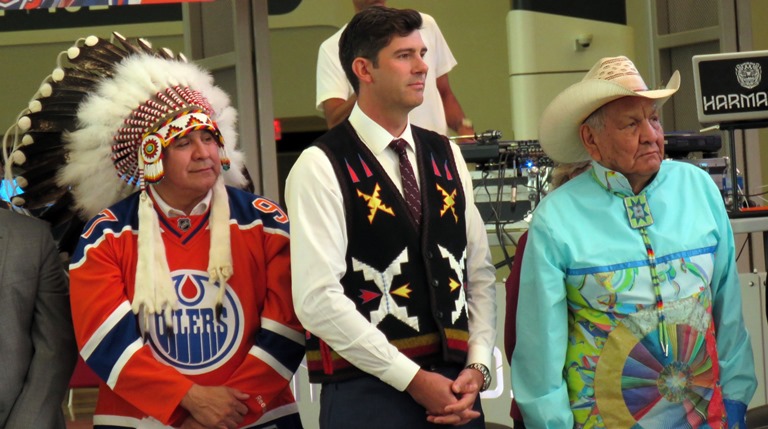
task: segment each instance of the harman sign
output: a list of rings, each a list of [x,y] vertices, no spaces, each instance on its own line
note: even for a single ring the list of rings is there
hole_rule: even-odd
[[[768,79],[764,79],[764,73],[768,72],[768,51],[752,51],[744,52],[693,56],[693,66],[698,118],[701,123],[722,123],[760,120],[768,118]]]

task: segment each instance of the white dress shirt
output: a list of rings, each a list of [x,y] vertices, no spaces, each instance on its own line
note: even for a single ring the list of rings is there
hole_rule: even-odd
[[[380,379],[401,391],[405,390],[419,369],[418,365],[391,345],[383,333],[356,310],[355,303],[345,295],[340,281],[347,269],[345,258],[348,241],[343,198],[333,167],[323,151],[314,146],[303,151],[289,174],[286,184],[286,202],[291,223],[291,250],[293,297],[296,313],[306,329],[322,339],[340,355],[358,368]],[[492,264],[484,224],[474,203],[471,178],[458,146],[451,143],[466,200],[467,260],[468,277],[467,298],[469,313],[469,346],[468,363],[481,363],[490,368],[496,332],[495,281],[495,269]],[[367,146],[402,193],[398,155],[392,150],[386,148],[394,138],[404,138],[408,143],[408,155],[418,178],[418,166],[414,149],[414,141],[409,123],[401,136],[393,136],[367,116],[355,105],[349,119],[363,143]]]

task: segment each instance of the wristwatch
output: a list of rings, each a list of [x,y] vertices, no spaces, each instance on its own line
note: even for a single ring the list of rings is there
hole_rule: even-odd
[[[473,123],[471,119],[464,117],[461,121],[461,126],[467,128],[473,128]]]
[[[464,368],[470,368],[478,371],[482,374],[483,378],[483,384],[480,389],[481,392],[486,391],[490,387],[491,381],[491,374],[488,368],[484,364],[480,363],[471,363]]]

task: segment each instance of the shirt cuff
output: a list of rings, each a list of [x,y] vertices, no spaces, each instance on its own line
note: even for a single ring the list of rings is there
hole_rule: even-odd
[[[492,357],[493,351],[487,347],[479,346],[470,347],[468,352],[466,364],[475,363],[480,363],[486,366],[493,373]]]
[[[725,406],[728,425],[729,428],[747,428],[746,413],[747,406],[741,402],[725,399],[723,401]],[[759,425],[763,428],[765,426]]]
[[[405,391],[408,386],[420,368],[417,364],[400,352],[395,358],[390,366],[382,375],[380,379],[384,382],[390,385],[399,391]]]

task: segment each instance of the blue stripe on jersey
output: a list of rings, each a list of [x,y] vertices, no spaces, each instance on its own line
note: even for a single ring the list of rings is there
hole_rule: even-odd
[[[104,380],[108,380],[111,373],[117,361],[125,350],[140,337],[140,334],[136,317],[133,312],[128,311],[121,319],[104,337],[96,347],[87,360],[88,365]]]
[[[624,270],[623,269],[644,267],[649,265],[647,258],[642,260],[632,261],[618,264],[583,268],[577,269],[566,269],[566,275],[586,275]],[[679,252],[674,253],[660,257],[656,257],[656,263],[666,263],[670,261],[682,258],[691,257],[715,252],[716,246],[711,246],[702,248]]]
[[[298,343],[267,329],[261,328],[255,339],[255,346],[260,348],[271,355],[290,371],[295,372],[303,359],[304,355],[304,345]]]
[[[164,216],[158,215],[159,223],[163,226],[165,231],[170,233],[177,237],[181,237],[182,233],[176,230],[167,220]]]
[[[187,237],[182,242],[182,244],[185,244],[190,240],[202,229],[208,224],[208,220],[210,216],[210,211],[209,209],[206,213],[204,218],[193,231],[191,231]]]
[[[188,244],[186,243],[193,238],[201,229],[205,228],[206,225],[208,225],[208,218],[211,217],[211,211],[209,210],[205,213],[205,217],[202,222],[199,223],[196,228],[189,233],[189,236],[182,241],[181,244]]]

